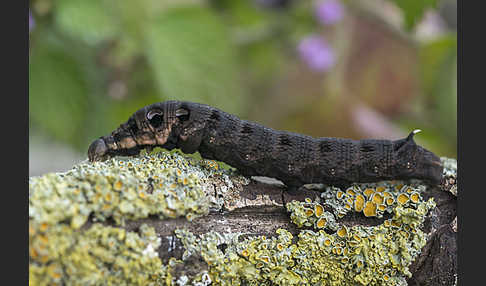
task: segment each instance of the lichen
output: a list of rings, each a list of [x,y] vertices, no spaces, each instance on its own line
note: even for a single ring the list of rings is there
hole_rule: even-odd
[[[440,158],[444,168],[444,170],[443,174],[445,179],[445,184],[450,188],[447,188],[452,195],[457,196],[457,162],[456,160],[451,158],[442,157]]]
[[[43,230],[37,229],[31,225],[32,231],[29,232],[29,250],[30,254],[29,285],[120,285],[124,284],[143,285],[155,285],[166,279],[171,270],[171,266],[162,264],[155,251],[160,245],[160,241],[153,228],[144,225],[140,226],[140,233],[128,232],[121,228],[111,227],[95,224],[84,232],[75,231],[69,224],[59,224],[47,227]]]
[[[211,176],[228,176],[229,171],[219,169],[214,161],[204,160],[199,164],[174,152],[155,152],[150,155],[145,154],[137,157],[116,157],[104,162],[89,163],[85,161],[77,165],[72,169],[64,173],[50,173],[40,177],[30,177],[29,182],[29,217],[34,218],[37,222],[54,224],[61,221],[70,221],[72,227],[76,229],[82,226],[87,220],[88,216],[92,215],[94,220],[104,221],[108,218],[113,218],[117,224],[123,225],[126,219],[136,219],[145,218],[151,215],[156,215],[162,218],[174,218],[184,216],[189,220],[207,214],[211,206],[218,208],[222,202],[216,201],[210,201],[210,197],[205,194],[204,182]]]
[[[217,177],[224,182],[231,182],[229,175],[234,176],[230,170],[220,169],[218,163],[208,160],[199,160],[182,156],[176,152],[164,152],[156,150],[150,154],[145,153],[135,157],[116,157],[104,162],[89,163],[85,160],[65,173],[51,173],[29,179],[29,221],[30,285],[64,284],[71,285],[119,285],[123,284],[150,285],[157,285],[162,281],[172,284],[171,269],[178,261],[172,259],[167,266],[162,264],[156,252],[161,243],[152,227],[142,226],[139,234],[127,231],[119,227],[111,227],[95,224],[86,229],[81,229],[91,216],[92,221],[105,221],[111,217],[116,225],[123,226],[127,219],[134,220],[154,215],[164,218],[173,218],[183,216],[190,220],[208,213],[210,208],[219,208],[221,201],[211,200],[207,193],[206,184],[213,184],[208,179]],[[225,188],[231,189],[232,185]]]
[[[426,187],[415,181],[406,182],[394,181],[369,184],[355,184],[345,190],[327,186],[317,200],[293,201],[286,205],[291,221],[299,227],[307,227],[295,235],[282,228],[270,237],[249,235],[242,233],[219,233],[212,231],[198,236],[182,228],[174,232],[184,246],[182,260],[172,258],[164,265],[156,253],[162,242],[153,229],[143,224],[136,233],[122,228],[126,219],[135,220],[153,215],[166,219],[182,216],[189,220],[207,214],[209,210],[221,208],[227,199],[236,194],[234,185],[245,180],[212,161],[187,158],[177,153],[160,151],[135,157],[116,157],[105,162],[92,163],[82,162],[67,172],[29,178],[29,250],[30,256],[29,285],[270,285],[406,285],[406,277],[412,276],[408,268],[426,243],[427,236],[420,228],[428,213],[435,205],[432,199],[423,200]],[[383,219],[378,226],[343,225],[339,219],[351,212]],[[202,258],[207,267],[196,274],[176,276],[176,268],[191,267],[191,260],[194,256]],[[113,217],[115,226],[107,226],[97,223],[83,229],[88,217],[101,222]],[[209,195],[214,189],[210,179],[217,177],[221,183],[217,189],[222,196]],[[444,170],[455,176],[454,165]]]
[[[399,204],[393,209],[394,217],[377,227],[349,226],[340,225],[335,233],[330,234],[322,230],[302,230],[298,235],[295,242],[292,234],[286,230],[278,229],[275,237],[255,236],[239,241],[240,233],[233,233],[224,235],[212,232],[197,236],[186,230],[176,230],[177,235],[186,249],[183,260],[196,253],[202,256],[209,266],[208,273],[215,285],[311,285],[317,283],[321,285],[406,285],[405,277],[411,276],[408,266],[415,259],[426,242],[426,234],[420,230],[420,226],[429,210],[436,205],[432,199],[426,202],[422,201],[414,207],[405,207]],[[217,247],[222,244],[226,245],[224,252]]]

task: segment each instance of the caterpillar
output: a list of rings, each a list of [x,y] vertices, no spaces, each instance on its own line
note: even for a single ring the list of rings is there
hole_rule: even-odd
[[[436,155],[415,143],[413,137],[420,130],[414,130],[405,138],[397,140],[370,139],[356,140],[337,138],[314,138],[310,136],[268,128],[257,123],[244,120],[216,108],[203,104],[181,101],[165,101],[146,106],[138,110],[124,123],[111,133],[92,142],[88,149],[88,157],[90,161],[102,161],[114,155],[137,155],[140,150],[157,146],[170,150],[177,148],[188,154],[198,151],[203,158],[221,161],[235,168],[242,174],[248,176],[263,176],[275,178],[283,182],[291,192],[305,184],[318,183],[343,187],[355,183],[362,183],[392,180],[420,179],[432,184],[438,184],[442,177],[443,166]]]

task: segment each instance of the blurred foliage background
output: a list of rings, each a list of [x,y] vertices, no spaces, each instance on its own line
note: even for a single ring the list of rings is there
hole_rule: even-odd
[[[318,0],[312,1],[278,0],[31,0],[29,20],[30,37],[29,70],[30,176],[69,169],[74,162],[86,159],[87,146],[97,137],[108,134],[141,106],[170,99],[186,100],[210,104],[248,120],[256,121],[269,127],[303,133],[316,137],[377,138],[396,139],[406,136],[412,129],[423,129],[415,140],[440,156],[456,157],[457,101],[457,66],[456,1],[442,0]]]

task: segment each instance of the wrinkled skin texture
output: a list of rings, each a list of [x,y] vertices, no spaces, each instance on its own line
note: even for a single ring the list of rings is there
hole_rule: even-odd
[[[285,183],[292,191],[305,184],[321,183],[344,187],[355,182],[373,182],[396,179],[421,179],[433,184],[440,183],[443,168],[438,157],[414,142],[413,137],[416,131],[412,132],[407,138],[396,140],[355,140],[335,138],[315,138],[305,135],[271,129],[253,122],[246,121],[208,105],[178,101],[166,101],[141,108],[109,135],[101,137],[91,144],[88,151],[90,161],[103,160],[114,155],[137,155],[141,149],[159,146],[168,149],[179,148],[185,153],[199,152],[203,158],[222,161],[238,169],[245,176],[264,176],[276,178]]]

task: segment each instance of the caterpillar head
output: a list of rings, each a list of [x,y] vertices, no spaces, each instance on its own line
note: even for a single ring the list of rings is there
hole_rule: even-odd
[[[421,130],[416,129],[410,133],[407,138],[396,141],[395,145],[396,157],[398,161],[396,166],[398,171],[397,177],[401,179],[420,179],[425,180],[433,184],[438,184],[442,178],[443,167],[439,158],[435,154],[416,144],[412,137]]]
[[[176,147],[177,141],[177,137],[172,134],[175,125],[187,120],[190,116],[188,108],[184,106],[184,102],[174,101],[167,101],[146,106],[135,112],[127,121],[121,125],[109,135],[101,137],[90,144],[88,151],[88,157],[90,161],[102,161],[113,155],[135,155],[145,148],[152,148],[156,146],[160,146],[170,150]]]

